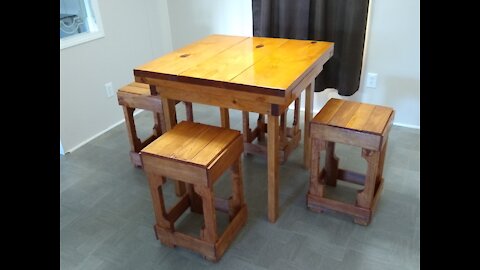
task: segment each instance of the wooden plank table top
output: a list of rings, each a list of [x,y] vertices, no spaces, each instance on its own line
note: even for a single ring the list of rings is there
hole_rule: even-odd
[[[135,82],[150,84],[151,95],[160,95],[165,105],[164,110],[167,129],[173,128],[175,114],[173,100],[201,103],[220,107],[260,113],[268,115],[268,150],[268,217],[270,222],[275,222],[278,217],[278,177],[279,117],[296,98],[306,89],[306,104],[305,123],[309,123],[312,117],[314,80],[322,70],[325,62],[333,56],[334,44],[330,42],[274,38],[210,35],[198,41],[153,60],[134,69]],[[304,151],[305,167],[309,166],[309,125],[305,125]],[[221,113],[229,113],[226,109]],[[222,125],[227,125],[222,120]]]

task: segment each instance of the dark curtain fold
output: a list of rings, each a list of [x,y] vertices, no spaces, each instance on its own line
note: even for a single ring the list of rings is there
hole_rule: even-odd
[[[274,37],[328,41],[335,43],[334,55],[325,65],[323,70],[315,81],[315,91],[322,91],[326,88],[334,88],[338,90],[340,95],[349,96],[355,93],[359,88],[368,11],[369,0],[252,0],[253,24],[253,35],[263,37]]]

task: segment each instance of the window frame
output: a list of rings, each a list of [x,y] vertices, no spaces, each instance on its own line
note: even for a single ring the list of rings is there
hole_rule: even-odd
[[[98,0],[83,0],[86,5],[90,2],[89,4],[95,20],[98,31],[81,33],[63,38],[60,38],[60,50],[68,48],[81,44],[94,40],[102,38],[105,36],[103,26],[102,20],[98,3]],[[86,8],[88,9],[88,5]]]

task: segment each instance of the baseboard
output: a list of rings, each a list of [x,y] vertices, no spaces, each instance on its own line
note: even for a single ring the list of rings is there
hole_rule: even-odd
[[[394,125],[409,128],[416,129],[420,129],[420,126],[418,125],[413,125],[401,123],[395,122],[392,124]],[[313,115],[315,116],[320,110],[321,109],[315,110],[317,109],[313,109]],[[289,109],[294,109],[294,104],[292,103],[289,107]],[[302,106],[299,110],[304,112],[305,110]]]
[[[69,151],[65,151],[65,154],[71,153],[72,152],[91,141],[105,133],[119,125],[125,122],[125,119],[123,119],[110,126],[104,130],[98,133],[84,141],[68,150]],[[134,112],[134,116],[144,111],[143,109],[139,109]]]
[[[401,123],[395,122],[392,124],[394,125],[403,127],[415,129],[419,129],[420,131],[420,126],[418,125],[413,125]]]

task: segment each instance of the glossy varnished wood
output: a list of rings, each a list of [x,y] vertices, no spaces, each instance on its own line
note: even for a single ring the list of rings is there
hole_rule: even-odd
[[[213,261],[218,261],[247,221],[247,207],[244,200],[243,187],[243,177],[241,157],[243,150],[243,139],[240,132],[228,129],[186,121],[182,121],[142,150],[141,156],[149,182],[156,222],[154,226],[155,234],[164,245],[171,247],[179,246],[192,250],[201,254],[206,258]],[[194,212],[203,215],[204,219],[199,238],[176,231],[175,223],[178,219],[189,207]],[[166,209],[164,201],[162,187],[166,180],[166,176],[187,184],[187,191],[173,207]],[[214,183],[228,168],[232,173],[232,194],[229,199],[215,198],[213,190]],[[218,234],[217,226],[216,209],[228,213],[231,221],[222,235]]]
[[[290,95],[292,89],[311,71],[317,67],[321,67],[333,54],[333,43],[329,42],[302,40],[290,40],[274,38],[250,37],[240,37],[217,35],[211,35],[186,47],[173,52],[134,69],[134,74],[138,82],[149,83],[143,78],[154,78],[198,84],[285,97]]]
[[[244,134],[244,141],[248,141],[257,135],[260,141],[264,136],[263,128],[268,128],[269,141],[267,150],[268,164],[268,216],[270,222],[275,222],[278,216],[279,153],[274,153],[281,148],[285,150],[283,155],[284,159],[299,141],[301,135],[297,127],[289,145],[285,148],[285,128],[282,134],[282,139],[277,138],[280,134],[279,127],[284,125],[278,123],[280,117],[291,103],[295,101],[307,86],[313,92],[313,82],[322,70],[324,64],[333,56],[334,44],[329,42],[256,37],[240,37],[220,35],[212,35],[207,37],[138,67],[134,69],[135,81],[151,85],[151,94],[161,96],[164,104],[165,124],[167,131],[173,128],[174,105],[166,100],[179,100],[216,106],[227,109],[236,109],[248,112],[255,112],[267,116],[272,125],[264,126],[264,121],[260,121],[257,129],[251,134]],[[221,126],[228,126],[228,115],[222,111]],[[307,107],[306,120],[310,120],[313,106]],[[313,94],[306,96],[306,102],[311,104]],[[309,151],[308,139],[305,146],[305,151]],[[306,139],[310,136],[305,132]]]
[[[165,78],[170,77],[167,75],[173,75],[170,78],[174,78],[183,72],[212,58],[225,50],[246,39],[248,37],[243,37],[219,35],[211,35],[203,39],[185,47],[172,52],[143,65],[135,69],[137,71],[151,72],[151,74],[163,74]]]
[[[348,129],[353,131],[364,132],[381,135],[386,127],[388,127],[387,123],[393,114],[393,109],[383,106],[354,102],[331,98],[313,120],[317,124],[339,127]]]
[[[198,123],[183,121],[175,127],[175,129],[165,134],[144,148],[141,153],[146,154],[165,157],[182,162],[189,163],[203,167],[208,167],[222,151],[226,149],[234,138],[241,136],[239,131],[226,129],[218,127],[209,126]]]
[[[131,147],[130,156],[132,163],[136,166],[141,167],[142,165],[139,155],[140,150],[166,131],[166,126],[163,110],[163,105],[161,99],[157,96],[152,96],[149,85],[147,84],[133,82],[120,88],[117,92],[117,97],[119,105],[123,107],[125,121],[130,144]],[[142,141],[137,137],[135,122],[133,114],[136,108],[151,111],[154,116],[154,125],[152,135]],[[185,103],[187,114],[187,119],[194,121],[193,120],[192,104],[188,102]],[[172,101],[173,105],[179,102]]]
[[[310,185],[307,197],[307,206],[312,210],[322,212],[326,209],[345,213],[353,216],[356,224],[368,225],[371,220],[383,188],[383,167],[389,131],[394,117],[394,110],[387,107],[331,98],[310,123],[311,133],[311,143],[313,147],[311,161],[311,169]],[[339,161],[335,154],[335,143],[344,143],[362,148],[362,156],[367,164],[367,171],[364,175],[359,173],[338,169]],[[355,205],[325,198],[325,185],[336,186],[337,179],[362,185],[365,187],[358,192]],[[326,150],[325,169],[319,170],[319,164],[321,150]]]

